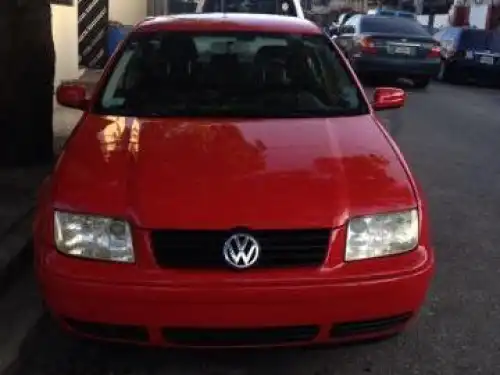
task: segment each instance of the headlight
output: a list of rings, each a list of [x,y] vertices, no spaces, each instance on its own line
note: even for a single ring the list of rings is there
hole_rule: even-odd
[[[381,257],[403,253],[414,249],[418,245],[419,231],[418,213],[416,209],[410,211],[361,217],[350,220],[348,227],[345,260],[350,261]]]
[[[55,242],[57,249],[64,254],[72,256],[90,259],[129,263],[135,262],[130,228],[127,222],[117,220],[110,218],[59,212],[55,212],[54,222]]]

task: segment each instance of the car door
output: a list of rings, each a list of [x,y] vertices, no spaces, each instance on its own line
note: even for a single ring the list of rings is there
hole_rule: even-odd
[[[356,35],[360,17],[360,15],[354,15],[343,25],[339,28],[339,34],[335,40],[336,43],[343,52],[349,58],[352,51],[353,47],[354,36]]]

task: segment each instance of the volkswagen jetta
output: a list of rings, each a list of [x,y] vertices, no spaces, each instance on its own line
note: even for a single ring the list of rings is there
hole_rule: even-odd
[[[434,260],[428,237],[426,209],[419,188],[397,146],[377,118],[374,111],[402,107],[406,93],[396,88],[378,88],[370,103],[339,49],[311,22],[297,18],[267,15],[225,14],[198,14],[149,19],[136,26],[115,54],[90,98],[79,83],[65,83],[56,90],[60,104],[84,111],[53,171],[41,187],[34,230],[37,273],[46,306],[62,326],[75,333],[92,338],[156,345],[205,347],[292,345],[349,341],[389,336],[403,330],[417,314],[424,301],[432,274]]]

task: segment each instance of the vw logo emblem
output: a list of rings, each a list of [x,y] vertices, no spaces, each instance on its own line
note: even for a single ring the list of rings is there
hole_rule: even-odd
[[[260,246],[255,238],[247,234],[238,233],[233,235],[226,240],[223,247],[223,254],[226,262],[233,267],[239,269],[245,269],[251,267],[258,261],[260,254]]]

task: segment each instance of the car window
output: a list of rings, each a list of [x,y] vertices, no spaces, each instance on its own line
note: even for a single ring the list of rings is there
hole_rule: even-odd
[[[434,34],[433,38],[439,41],[443,40],[446,36],[447,35],[449,34],[447,29],[442,30]]]
[[[352,76],[329,39],[323,35],[265,34],[250,32],[210,33],[179,32],[134,33],[125,44],[109,74],[93,110],[101,114],[151,117],[176,116],[281,117],[324,117],[363,114],[368,112],[367,104]]]
[[[358,15],[353,15],[352,17],[348,19],[345,23],[345,25],[349,26],[353,26],[356,27],[360,18],[360,16]]]
[[[373,32],[377,33],[398,34],[404,35],[427,36],[431,36],[426,29],[419,23],[414,20],[407,19],[399,17],[385,17],[367,16],[362,18],[360,28],[362,32],[373,33]]]
[[[297,16],[297,10],[296,10],[292,0],[213,0],[205,0],[201,11],[206,13],[213,12],[222,12],[245,13],[270,14],[275,14],[293,16]],[[225,9],[222,9],[223,5]]]
[[[459,48],[464,49],[487,49],[488,44],[488,40],[490,32],[485,30],[464,30],[461,34],[459,42]]]

